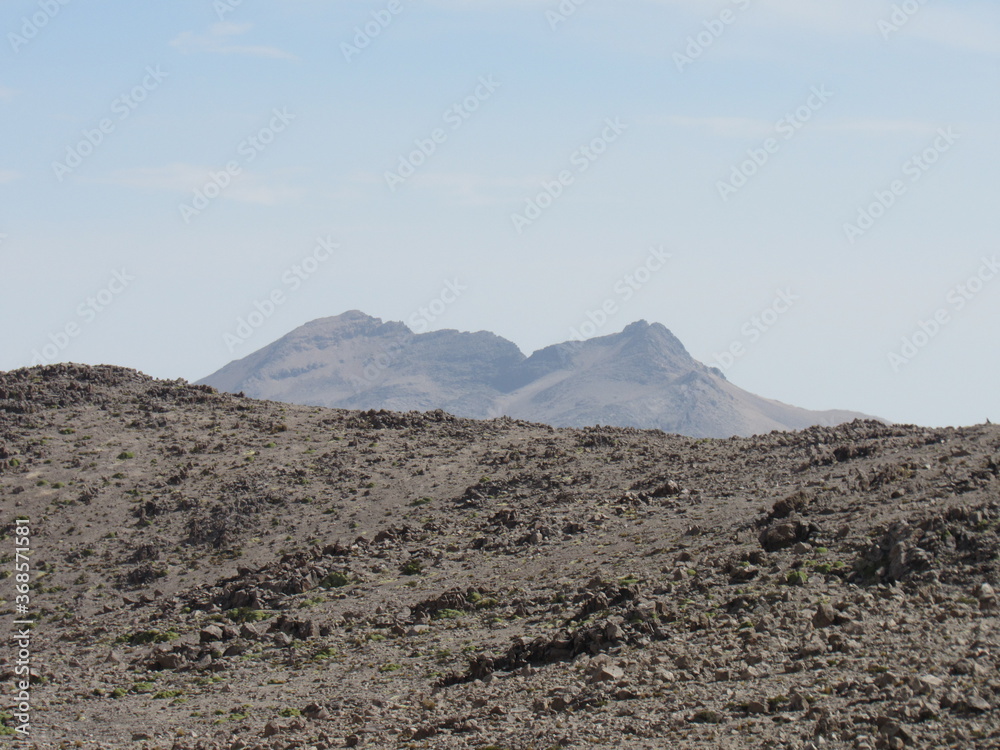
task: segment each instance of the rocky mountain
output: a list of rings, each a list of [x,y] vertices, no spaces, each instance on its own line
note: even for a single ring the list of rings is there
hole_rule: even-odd
[[[339,316],[312,321],[265,347],[203,379],[201,383],[257,398],[328,407],[425,411],[439,409],[468,418],[514,417],[560,426],[606,425],[649,428],[696,437],[728,437],[843,423],[865,415],[846,411],[810,411],[751,394],[729,383],[719,370],[694,361],[679,340],[661,324],[638,321],[616,334],[546,347],[526,357],[513,343],[491,333],[445,330],[416,334],[400,322],[386,322],[352,310]]]
[[[761,748],[1000,748],[1000,426],[930,429],[869,421],[747,438],[699,439],[629,428],[562,429],[504,418],[476,422],[447,414],[333,410],[249,399],[119,368],[54,365],[0,374],[0,680],[9,688],[0,707],[0,736],[35,750],[243,750],[600,748],[722,750]]]

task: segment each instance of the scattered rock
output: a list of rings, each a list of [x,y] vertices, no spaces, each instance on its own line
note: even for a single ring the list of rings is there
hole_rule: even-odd
[[[101,728],[101,746],[113,750],[307,750],[409,744],[439,747],[743,747],[850,748],[978,747],[999,736],[996,622],[1000,505],[1000,428],[932,429],[864,422],[730,440],[699,440],[621,427],[561,430],[505,418],[476,422],[438,413],[353,412],[261,402],[111,368],[52,366],[0,374],[0,494],[37,523],[38,604],[54,613],[30,634],[37,659],[30,677],[45,702],[46,747],[67,745]],[[0,683],[16,678],[14,660],[0,656]]]
[[[812,623],[815,628],[827,628],[834,624],[837,620],[838,614],[832,605],[824,602],[819,605],[812,618]]]
[[[918,694],[929,694],[940,688],[944,685],[944,681],[941,679],[932,675],[923,675],[913,678],[910,682],[910,687]]]
[[[600,665],[591,672],[590,682],[616,682],[620,680],[624,677],[624,671],[619,667],[611,665]]]
[[[768,552],[778,551],[792,547],[798,543],[807,541],[813,535],[817,529],[815,525],[804,521],[796,514],[791,514],[786,520],[775,522],[765,528],[759,535],[760,544]]]
[[[215,625],[210,625],[201,629],[199,633],[199,641],[202,643],[209,643],[223,640],[223,629]]]

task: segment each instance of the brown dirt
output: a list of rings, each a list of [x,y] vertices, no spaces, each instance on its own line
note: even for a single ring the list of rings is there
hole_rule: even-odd
[[[0,373],[1,576],[13,570],[14,517],[32,519],[33,743],[37,748],[536,748],[1000,748],[997,605],[1000,498],[1000,428],[931,429],[866,422],[741,439],[699,440],[630,428],[557,429],[515,420],[471,421],[437,413],[351,412],[255,401],[119,368],[62,365]],[[13,674],[13,579],[0,580],[0,677],[7,692]]]

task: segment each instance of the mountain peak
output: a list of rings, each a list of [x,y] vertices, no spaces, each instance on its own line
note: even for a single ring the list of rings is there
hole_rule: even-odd
[[[382,323],[381,319],[370,316],[359,310],[353,309],[328,319],[340,322],[369,321],[376,321]]]
[[[586,340],[553,344],[525,357],[513,343],[487,331],[472,333],[448,329],[416,334],[402,322],[381,320],[354,309],[340,315],[311,321],[278,340],[201,381],[231,393],[242,391],[252,397],[303,404],[354,409],[384,408],[398,411],[443,409],[459,416],[478,418],[507,416],[563,426],[581,427],[597,424],[658,429],[699,437],[724,437],[839,423],[860,416],[849,412],[812,412],[758,397],[729,384],[720,372],[693,359],[678,338],[662,324],[640,319],[627,325],[622,331]]]
[[[629,324],[623,329],[622,333],[627,333],[632,334],[645,331],[651,327],[649,323],[644,319],[641,319]]]
[[[379,318],[373,317],[357,310],[350,310],[339,315],[321,318],[310,321],[301,326],[302,329],[311,328],[320,328],[328,330],[362,327],[372,327],[382,325],[383,321]]]
[[[320,341],[326,341],[328,346],[339,341],[360,336],[407,336],[413,334],[403,323],[394,321],[385,322],[380,318],[370,316],[358,310],[350,310],[339,315],[311,320],[290,333],[287,338],[313,340],[318,346]]]
[[[617,336],[627,342],[627,349],[639,355],[648,357],[652,360],[659,356],[682,363],[687,366],[695,362],[680,341],[670,330],[660,323],[649,323],[645,320],[640,320],[626,326]]]

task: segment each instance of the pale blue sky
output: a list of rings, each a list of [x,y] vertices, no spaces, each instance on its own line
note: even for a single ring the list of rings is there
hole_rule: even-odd
[[[526,351],[570,338],[572,329],[607,335],[640,318],[663,323],[702,361],[721,367],[731,346],[740,353],[725,370],[732,382],[765,396],[812,408],[851,408],[909,423],[965,424],[1000,418],[996,324],[1000,310],[998,175],[1000,171],[1000,7],[992,0],[635,0],[587,0],[561,21],[559,0],[321,2],[317,0],[173,0],[169,3],[7,0],[0,11],[0,256],[1,370],[29,365],[35,357],[133,366],[155,376],[198,379],[312,319],[356,308],[387,320],[410,320],[438,299],[447,282],[467,288],[429,324],[431,328],[491,329]],[[234,344],[239,325],[275,291],[281,301],[257,320],[247,340]],[[343,46],[380,17],[391,21],[348,61]],[[878,194],[889,204],[863,233],[847,229]],[[423,143],[411,177],[386,180]],[[512,220],[540,195],[544,208],[529,222]],[[642,270],[654,246],[671,257],[653,271]],[[606,301],[614,311],[601,326],[583,326]],[[197,204],[195,189],[213,197]]]

